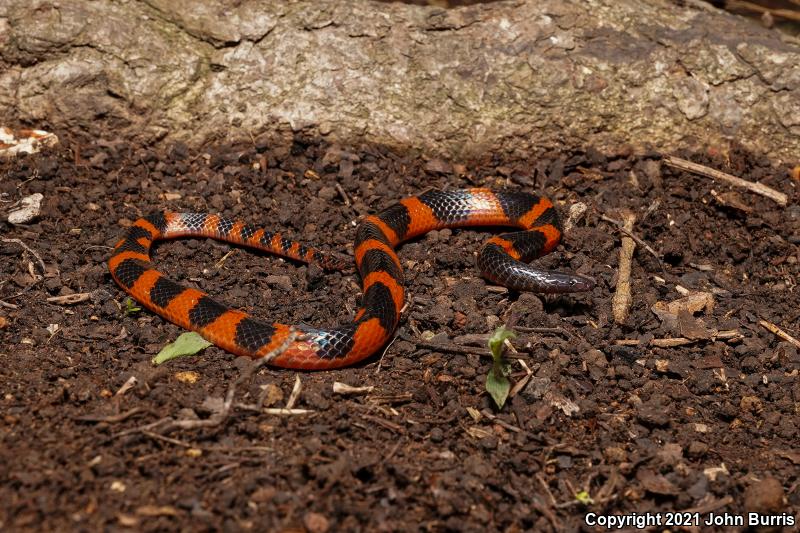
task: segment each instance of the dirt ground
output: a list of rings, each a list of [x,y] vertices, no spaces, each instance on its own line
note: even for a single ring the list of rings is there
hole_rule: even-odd
[[[766,320],[799,338],[800,185],[788,171],[734,147],[683,156],[788,193],[789,207],[665,166],[659,154],[554,151],[474,161],[442,161],[375,147],[343,148],[301,135],[257,138],[243,145],[210,144],[196,151],[176,144],[160,151],[113,138],[88,138],[57,131],[62,141],[57,149],[0,162],[0,212],[4,239],[18,239],[42,258],[45,274],[35,256],[16,242],[0,241],[0,301],[0,337],[0,529],[5,531],[192,530],[257,531],[500,531],[597,530],[584,524],[585,515],[681,511],[796,516],[800,510],[800,354],[759,323]],[[474,255],[491,230],[441,230],[401,246],[399,253],[406,270],[409,303],[394,343],[355,369],[308,373],[263,368],[238,386],[231,415],[218,427],[161,432],[162,418],[207,419],[250,362],[214,348],[154,368],[150,358],[183,331],[148,311],[131,311],[104,263],[125,227],[140,216],[162,209],[222,212],[325,248],[351,254],[356,219],[425,189],[473,186],[542,191],[565,213],[578,201],[589,206],[556,252],[539,263],[592,276],[600,283],[591,293],[556,297],[513,293],[488,285],[475,270]],[[332,273],[207,240],[182,240],[158,245],[155,262],[162,271],[263,319],[328,326],[350,319],[361,295],[356,275]],[[621,235],[602,215],[619,220],[622,207],[636,213],[634,232],[663,258],[663,265],[639,245],[633,263],[631,316],[620,326],[611,317]],[[504,322],[519,332],[511,358],[515,381],[524,385],[502,410],[496,410],[483,385],[492,362],[485,347],[486,336]],[[35,192],[44,195],[41,216],[28,226],[12,226],[4,222],[13,203]],[[705,308],[662,319],[650,308],[680,299],[687,290],[704,294]],[[298,377],[303,387],[294,406],[308,414],[268,414],[251,406],[284,407]],[[336,381],[373,390],[351,394],[333,393]],[[84,293],[89,295],[74,305],[49,298]]]

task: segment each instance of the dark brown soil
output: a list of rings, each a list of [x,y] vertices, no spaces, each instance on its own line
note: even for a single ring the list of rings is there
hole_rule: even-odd
[[[37,191],[45,195],[40,219],[27,227],[3,225],[4,238],[19,239],[39,254],[47,267],[43,278],[35,257],[14,242],[0,242],[0,299],[18,308],[0,307],[0,440],[0,529],[7,531],[121,530],[496,531],[594,530],[583,523],[586,512],[612,514],[677,511],[799,513],[800,388],[798,350],[758,324],[763,319],[800,338],[798,299],[800,216],[798,185],[784,169],[734,148],[725,153],[683,155],[750,180],[757,180],[790,194],[788,208],[742,191],[735,194],[750,212],[721,204],[728,187],[664,167],[659,156],[566,151],[461,163],[427,159],[374,147],[343,150],[312,138],[256,139],[249,145],[159,151],[118,140],[91,140],[63,135],[60,149],[0,163],[0,208],[3,222],[12,202]],[[360,367],[309,374],[264,368],[237,389],[236,403],[253,405],[266,390],[274,408],[283,406],[298,375],[304,387],[295,407],[314,411],[306,415],[272,415],[236,407],[220,427],[163,432],[147,425],[165,418],[206,418],[249,362],[215,348],[153,368],[150,359],[182,330],[146,311],[126,314],[125,296],[110,278],[104,261],[126,225],[140,216],[160,209],[222,212],[334,250],[351,253],[355,219],[425,189],[477,186],[543,191],[565,211],[578,200],[590,207],[557,252],[540,263],[593,276],[600,282],[591,294],[556,297],[501,292],[478,277],[473,255],[490,231],[442,230],[401,246],[410,303],[401,323],[399,339]],[[265,319],[331,325],[350,318],[361,297],[357,278],[238,249],[210,241],[186,240],[159,245],[156,262],[163,271]],[[527,385],[499,412],[483,388],[491,363],[482,341],[469,343],[510,321],[519,329],[514,379],[525,378],[522,361],[534,372]],[[600,215],[618,218],[621,207],[637,213],[636,233],[662,255],[664,267],[639,246],[634,260],[632,316],[620,327],[610,318],[621,237]],[[666,325],[650,310],[653,303],[679,299],[677,287],[714,293],[714,308]],[[649,342],[688,333],[701,337],[691,344],[660,349]],[[332,391],[334,381],[375,388],[367,394],[341,395]],[[89,299],[71,306],[47,301],[50,297],[89,292]],[[736,337],[715,340],[703,330],[737,330]],[[641,341],[638,345],[620,345],[621,338]],[[117,393],[133,375],[135,386]],[[595,503],[579,502],[581,490]],[[352,205],[333,186],[338,181]]]

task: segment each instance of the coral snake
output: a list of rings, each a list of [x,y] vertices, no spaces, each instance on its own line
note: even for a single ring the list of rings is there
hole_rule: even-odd
[[[485,278],[512,289],[545,293],[564,293],[592,290],[595,281],[587,277],[536,269],[523,262],[551,252],[561,240],[562,232],[556,210],[548,199],[521,192],[495,192],[485,189],[434,191],[403,199],[379,214],[363,218],[357,228],[354,251],[355,262],[363,284],[362,305],[352,322],[333,329],[319,329],[304,325],[293,326],[258,321],[243,311],[232,309],[216,301],[200,290],[178,285],[153,268],[148,250],[155,241],[186,236],[202,236],[263,250],[303,262],[315,262],[327,270],[347,267],[339,258],[285,238],[279,234],[215,214],[162,212],[135,221],[115,247],[108,263],[113,278],[130,296],[155,313],[184,328],[196,331],[218,347],[238,355],[261,357],[286,344],[270,363],[276,366],[299,369],[332,369],[352,364],[373,354],[391,338],[397,326],[404,303],[404,271],[394,248],[402,242],[435,229],[471,226],[510,226],[523,230],[492,237],[479,251],[477,264]],[[301,335],[293,342],[285,342],[295,331]]]

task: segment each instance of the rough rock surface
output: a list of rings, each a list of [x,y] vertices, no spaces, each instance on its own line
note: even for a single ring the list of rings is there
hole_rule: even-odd
[[[776,160],[790,160],[800,153],[800,47],[767,30],[698,2],[683,7],[659,0],[621,0],[502,2],[446,10],[400,4],[330,1],[275,3],[243,1],[222,9],[217,2],[152,0],[123,2],[67,0],[53,1],[8,0],[0,5],[0,109],[14,120],[72,130],[97,120],[124,134],[201,143],[213,138],[247,138],[282,126],[316,132],[343,143],[363,141],[463,157],[496,150],[520,154],[533,146],[590,145],[603,149],[650,144],[663,151],[694,144],[719,144],[731,138]]]

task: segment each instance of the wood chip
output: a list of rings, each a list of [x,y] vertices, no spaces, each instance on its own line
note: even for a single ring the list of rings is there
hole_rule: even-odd
[[[348,395],[354,395],[363,394],[371,392],[374,388],[374,386],[363,386],[359,387],[346,384],[341,382],[335,381],[333,384],[333,392],[337,394]]]
[[[493,435],[492,432],[477,426],[472,426],[467,428],[466,427],[466,432],[472,437],[478,439],[482,439]]]
[[[90,299],[90,293],[77,293],[75,294],[70,294],[61,296],[49,297],[47,298],[47,302],[62,305],[72,305],[86,301]]]
[[[129,390],[136,384],[138,380],[135,376],[130,376],[122,386],[115,394],[115,396],[120,396],[124,394]]]
[[[136,508],[136,514],[142,516],[154,517],[161,516],[176,516],[179,514],[176,508],[169,506],[146,505]]]
[[[199,373],[192,371],[183,371],[175,373],[175,378],[179,381],[183,383],[192,384],[196,383],[200,377]]]

